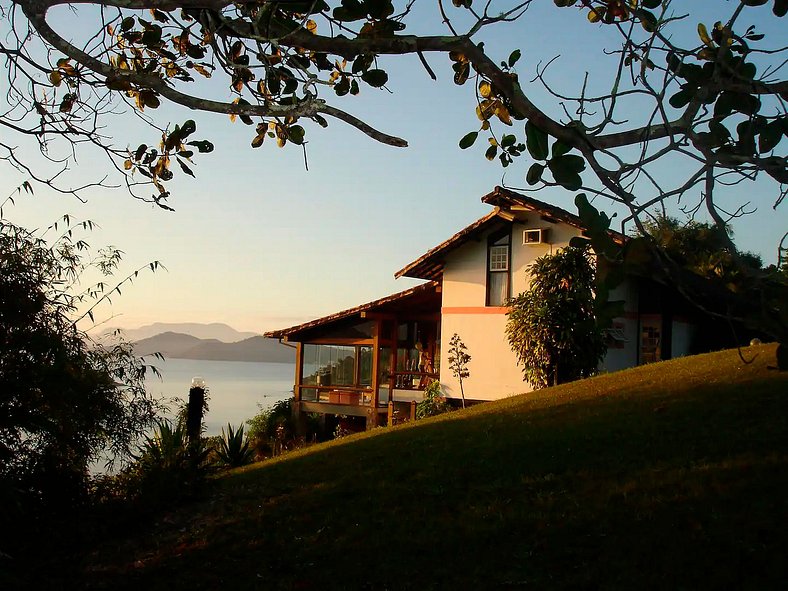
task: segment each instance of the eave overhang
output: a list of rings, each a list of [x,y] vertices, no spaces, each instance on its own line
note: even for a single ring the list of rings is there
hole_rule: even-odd
[[[440,309],[440,283],[431,281],[406,290],[339,312],[288,328],[266,332],[265,337],[299,342],[299,336],[309,331],[322,328],[327,328],[332,324],[352,319],[356,315],[360,319],[372,313],[387,313],[396,312],[399,308],[411,309],[421,306],[434,307],[437,313]],[[435,306],[431,303],[434,298]]]
[[[538,214],[540,218],[551,223],[564,223],[585,232],[585,227],[580,217],[561,208],[533,198],[498,186],[490,193],[482,197],[482,202],[494,206],[494,210],[458,232],[417,259],[395,273],[396,278],[404,276],[429,280],[440,280],[443,273],[446,256],[470,240],[476,238],[497,223],[506,222],[510,223],[522,217],[525,212]],[[622,244],[629,238],[610,229],[609,234],[617,243]]]

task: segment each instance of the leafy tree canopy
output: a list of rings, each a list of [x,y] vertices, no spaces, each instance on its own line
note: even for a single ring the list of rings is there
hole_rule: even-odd
[[[83,143],[101,147],[135,194],[168,209],[168,183],[175,174],[193,175],[193,159],[214,149],[212,143],[198,134],[195,121],[184,116],[172,122],[161,121],[155,110],[164,104],[223,114],[248,126],[247,141],[256,149],[267,143],[303,145],[311,132],[338,120],[385,144],[402,147],[408,142],[376,127],[393,120],[366,121],[352,113],[354,95],[395,85],[390,65],[398,56],[417,55],[427,76],[448,72],[456,85],[472,86],[476,98],[467,104],[472,128],[458,142],[466,150],[485,138],[484,156],[505,166],[521,165],[520,177],[536,190],[556,186],[610,200],[625,207],[644,237],[643,215],[657,204],[678,204],[693,215],[703,209],[719,229],[756,206],[780,206],[788,183],[785,149],[788,121],[786,114],[785,47],[781,35],[768,36],[754,23],[780,22],[788,11],[788,0],[753,0],[693,2],[674,0],[556,0],[548,7],[566,19],[582,19],[588,35],[568,42],[560,27],[554,31],[555,53],[590,62],[587,76],[554,83],[550,63],[535,63],[521,47],[482,42],[504,28],[523,40],[543,26],[534,16],[537,0],[500,1],[447,0],[260,0],[249,3],[209,0],[0,0],[3,31],[0,52],[7,59],[9,87],[0,124],[12,133],[34,137],[51,158],[56,140],[68,146]],[[152,124],[154,131],[148,143],[120,147],[107,136],[107,119],[124,105]],[[36,172],[2,139],[0,157],[33,176]],[[758,188],[750,203],[728,203],[727,196],[748,186]],[[81,27],[63,27],[61,16],[68,7],[77,11]],[[59,188],[59,178],[40,178]],[[661,265],[670,267],[670,260],[656,256]]]
[[[664,0],[554,0],[554,10],[563,10],[566,19],[588,19],[588,39],[604,34],[613,44],[608,54],[594,57],[608,62],[607,73],[557,90],[548,85],[548,65],[531,64],[519,48],[489,50],[478,40],[488,29],[514,23],[524,36],[539,23],[530,18],[534,0],[489,3],[467,0],[438,1],[435,22],[422,21],[424,1],[360,0],[261,0],[250,3],[207,0],[4,0],[2,10],[11,34],[4,37],[0,50],[9,65],[9,110],[0,120],[7,129],[37,137],[44,147],[51,136],[103,146],[133,186],[139,179],[155,185],[154,200],[165,206],[167,181],[177,172],[192,174],[191,157],[214,149],[209,140],[196,138],[195,121],[159,122],[160,139],[128,149],[112,147],[100,123],[123,101],[148,118],[163,103],[227,115],[250,126],[247,137],[253,148],[269,140],[281,145],[305,142],[307,120],[325,127],[331,119],[341,120],[376,140],[394,146],[405,146],[407,141],[380,131],[350,113],[352,96],[390,83],[383,56],[418,55],[428,75],[437,77],[428,57],[445,56],[434,68],[450,69],[455,85],[474,84],[478,127],[461,139],[460,146],[467,149],[482,135],[491,140],[484,154],[506,166],[523,157],[529,183],[536,187],[555,184],[574,190],[586,186],[639,212],[656,202],[703,187],[712,217],[725,216],[714,204],[713,188],[722,176],[729,182],[766,174],[782,185],[788,178],[779,146],[787,131],[784,97],[788,87],[779,74],[784,48],[748,24],[751,14],[771,9],[774,19],[786,15],[787,0],[748,0],[714,3],[715,22],[699,22],[691,3]],[[658,162],[672,157],[691,162],[689,173],[671,180],[651,173]],[[95,29],[58,30],[58,15],[70,5]],[[538,105],[534,97],[543,86],[560,102]],[[567,49],[560,31],[556,31],[556,55]],[[592,96],[589,88],[609,88]]]
[[[597,324],[594,309],[595,262],[588,249],[569,246],[554,254],[541,256],[529,267],[530,289],[511,299],[506,328],[507,338],[523,369],[524,380],[537,389],[571,381],[594,374],[606,351],[601,329]]]
[[[644,223],[645,230],[673,261],[705,277],[731,282],[741,278],[747,271],[756,272],[763,269],[763,262],[760,256],[752,253],[738,251],[732,241],[732,231],[728,228],[721,228],[712,224],[690,220],[684,225],[677,218],[665,215],[658,215]]]
[[[77,237],[77,229],[90,229],[90,221],[76,226],[67,219],[49,229],[62,232],[50,242],[0,217],[0,393],[0,493],[7,508],[6,517],[17,516],[20,506],[33,511],[40,503],[67,506],[85,492],[89,466],[100,459],[129,458],[135,442],[152,423],[159,405],[145,393],[144,377],[149,368],[122,342],[103,345],[95,342],[76,326],[76,318],[93,315],[93,307],[116,290],[105,283],[116,268],[121,254],[113,249],[92,253],[85,242]],[[104,276],[98,283],[80,289],[80,281],[91,267]]]

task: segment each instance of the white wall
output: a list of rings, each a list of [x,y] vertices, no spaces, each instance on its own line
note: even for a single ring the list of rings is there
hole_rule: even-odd
[[[533,390],[522,378],[522,371],[505,337],[506,312],[504,308],[485,307],[487,268],[487,235],[477,240],[471,240],[449,255],[445,263],[442,292],[441,357],[440,380],[445,396],[460,399],[459,383],[451,374],[448,362],[450,340],[453,334],[459,334],[472,358],[468,366],[470,376],[462,382],[466,398],[476,400],[492,400]],[[511,246],[512,278],[512,295],[516,295],[528,289],[530,282],[527,269],[535,259],[546,254],[554,254],[558,249],[566,247],[573,236],[580,235],[580,231],[565,224],[553,224],[541,220],[532,213],[527,220],[513,224]],[[611,300],[625,300],[625,315],[615,321],[623,330],[625,339],[623,348],[611,348],[600,366],[600,371],[615,371],[637,365],[639,331],[637,303],[637,284],[627,281],[611,293]],[[550,228],[549,244],[523,245],[523,229]],[[688,350],[690,334],[683,324],[674,328],[674,355],[683,354],[677,352]]]
[[[470,376],[462,382],[466,398],[477,400],[492,400],[532,390],[522,377],[522,370],[505,337],[506,308],[486,307],[487,251],[487,234],[478,240],[471,240],[449,255],[445,263],[442,293],[443,303],[441,331],[441,365],[440,380],[445,396],[460,399],[459,383],[451,374],[448,361],[451,336],[457,332],[465,344],[472,359],[468,365]],[[511,240],[512,296],[527,290],[530,283],[526,269],[537,258],[567,246],[570,238],[581,233],[577,230],[564,224],[553,224],[541,220],[533,213],[527,221],[513,224]],[[550,244],[523,245],[523,229],[550,228]]]
[[[461,395],[458,381],[452,375],[448,363],[450,338],[456,332],[465,344],[471,359],[467,366],[470,373],[469,377],[462,381],[466,399],[483,400],[493,400],[514,394],[530,391],[530,386],[523,382],[521,369],[516,365],[516,359],[506,340],[505,333],[506,315],[502,312],[494,314],[450,313],[443,316],[442,325],[440,382],[445,395],[451,398],[459,399]]]

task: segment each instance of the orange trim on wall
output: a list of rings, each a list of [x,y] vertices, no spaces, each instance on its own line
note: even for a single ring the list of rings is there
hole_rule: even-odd
[[[490,306],[486,307],[444,307],[440,310],[442,314],[491,314],[500,315],[505,314],[511,310],[507,307],[499,307]]]
[[[449,315],[454,314],[477,315],[500,315],[508,313],[511,308],[505,307],[496,307],[490,306],[488,307],[441,307],[441,314]],[[649,319],[660,318],[661,314],[656,313],[652,314],[641,314],[631,311],[625,311],[623,315],[618,317],[628,320]],[[675,316],[672,321],[693,324],[692,319],[682,316]]]

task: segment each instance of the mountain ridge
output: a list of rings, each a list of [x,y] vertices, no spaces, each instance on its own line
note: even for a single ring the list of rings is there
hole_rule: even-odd
[[[293,348],[283,345],[276,340],[257,335],[233,342],[226,342],[216,339],[203,339],[187,334],[168,331],[137,341],[133,343],[136,355],[149,355],[155,353],[160,353],[166,358],[172,358],[225,361],[242,361],[288,363],[295,363],[295,353]]]
[[[110,329],[104,333],[120,330],[125,338],[132,342],[137,342],[166,333],[173,333],[189,335],[199,339],[215,339],[222,342],[229,343],[236,342],[256,336],[260,336],[260,333],[245,331],[239,331],[224,323],[204,323],[188,322],[180,323],[156,322],[133,329]]]

